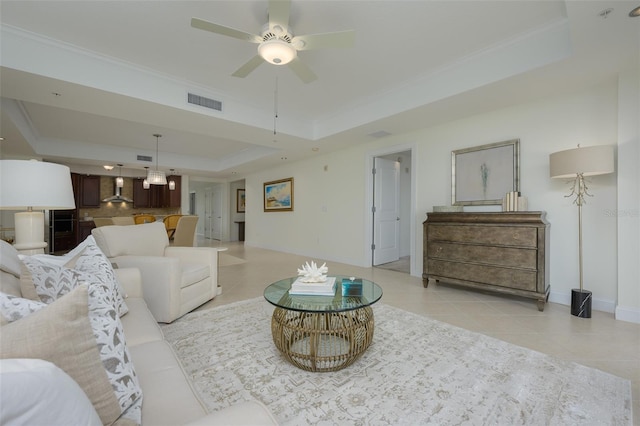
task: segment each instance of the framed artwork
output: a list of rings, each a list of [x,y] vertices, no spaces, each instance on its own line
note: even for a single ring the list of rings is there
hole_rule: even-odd
[[[293,211],[293,182],[294,184],[293,177],[275,181],[273,181],[264,183],[264,212],[281,211]]]
[[[500,205],[507,192],[520,191],[519,166],[519,139],[512,140],[452,151],[452,205]]]
[[[245,211],[245,189],[237,189],[236,206],[236,212],[239,213],[244,213]]]

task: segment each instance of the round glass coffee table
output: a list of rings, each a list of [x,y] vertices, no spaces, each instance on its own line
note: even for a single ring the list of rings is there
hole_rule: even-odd
[[[374,318],[371,306],[382,297],[382,289],[372,281],[358,278],[353,282],[350,277],[336,276],[336,291],[334,296],[312,295],[294,295],[289,293],[292,284],[298,277],[285,278],[270,285],[264,291],[264,298],[276,307],[273,313],[271,327],[274,344],[292,364],[304,370],[318,372],[337,371],[353,363],[371,344],[374,331]],[[350,286],[349,295],[342,296],[342,281]],[[361,289],[357,285],[361,282]]]

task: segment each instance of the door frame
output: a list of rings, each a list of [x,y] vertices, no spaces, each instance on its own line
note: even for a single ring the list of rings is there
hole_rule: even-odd
[[[364,236],[364,253],[367,253],[368,263],[369,268],[373,266],[373,253],[372,249],[373,239],[373,214],[372,210],[374,190],[374,181],[372,171],[374,164],[374,158],[391,154],[405,152],[409,151],[411,155],[411,167],[410,174],[411,178],[410,199],[410,246],[410,275],[415,276],[421,276],[422,272],[418,272],[417,266],[416,241],[416,219],[415,214],[416,210],[417,190],[416,180],[417,146],[415,143],[407,143],[368,151],[366,155],[365,182],[365,189]]]

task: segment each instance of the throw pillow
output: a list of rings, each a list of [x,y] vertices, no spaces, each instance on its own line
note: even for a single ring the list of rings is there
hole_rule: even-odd
[[[98,286],[108,300],[114,307],[119,316],[126,314],[128,309],[123,297],[123,292],[109,261],[95,244],[87,244],[84,249],[64,265],[49,262],[45,259],[31,256],[24,256],[20,283],[23,296],[33,300],[40,300],[48,304],[66,294],[83,282],[91,286]],[[68,267],[73,265],[72,270]]]
[[[34,358],[43,359],[54,363],[72,377],[86,393],[104,424],[110,424],[117,420],[126,423],[141,424],[141,412],[142,394],[130,355],[126,344],[121,322],[113,307],[97,286],[80,285],[71,292],[48,305],[0,293],[0,308],[3,316],[14,321],[0,328],[0,337],[4,343],[0,348],[0,358]]]
[[[0,361],[0,424],[8,426],[15,425],[102,425],[96,411],[86,395],[76,382],[62,370],[50,362],[38,359],[5,359]]]

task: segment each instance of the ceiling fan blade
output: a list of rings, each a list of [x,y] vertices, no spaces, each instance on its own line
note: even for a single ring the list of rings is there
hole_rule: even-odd
[[[256,55],[232,74],[232,76],[237,77],[244,78],[253,71],[260,65],[265,61],[260,55]]]
[[[254,43],[260,43],[262,40],[262,38],[256,35],[239,30],[213,23],[203,20],[196,18],[191,18],[191,27],[219,34]]]
[[[305,83],[309,83],[317,79],[316,75],[298,56],[291,61],[288,65],[297,76]]]
[[[355,42],[355,31],[351,30],[345,31],[317,34],[296,36],[292,39],[292,43],[297,50],[307,50],[329,48],[348,48],[353,46]]]
[[[291,0],[270,0],[269,3],[268,16],[269,14],[269,23],[271,28],[275,25],[281,25],[285,31],[287,30],[289,23]]]

